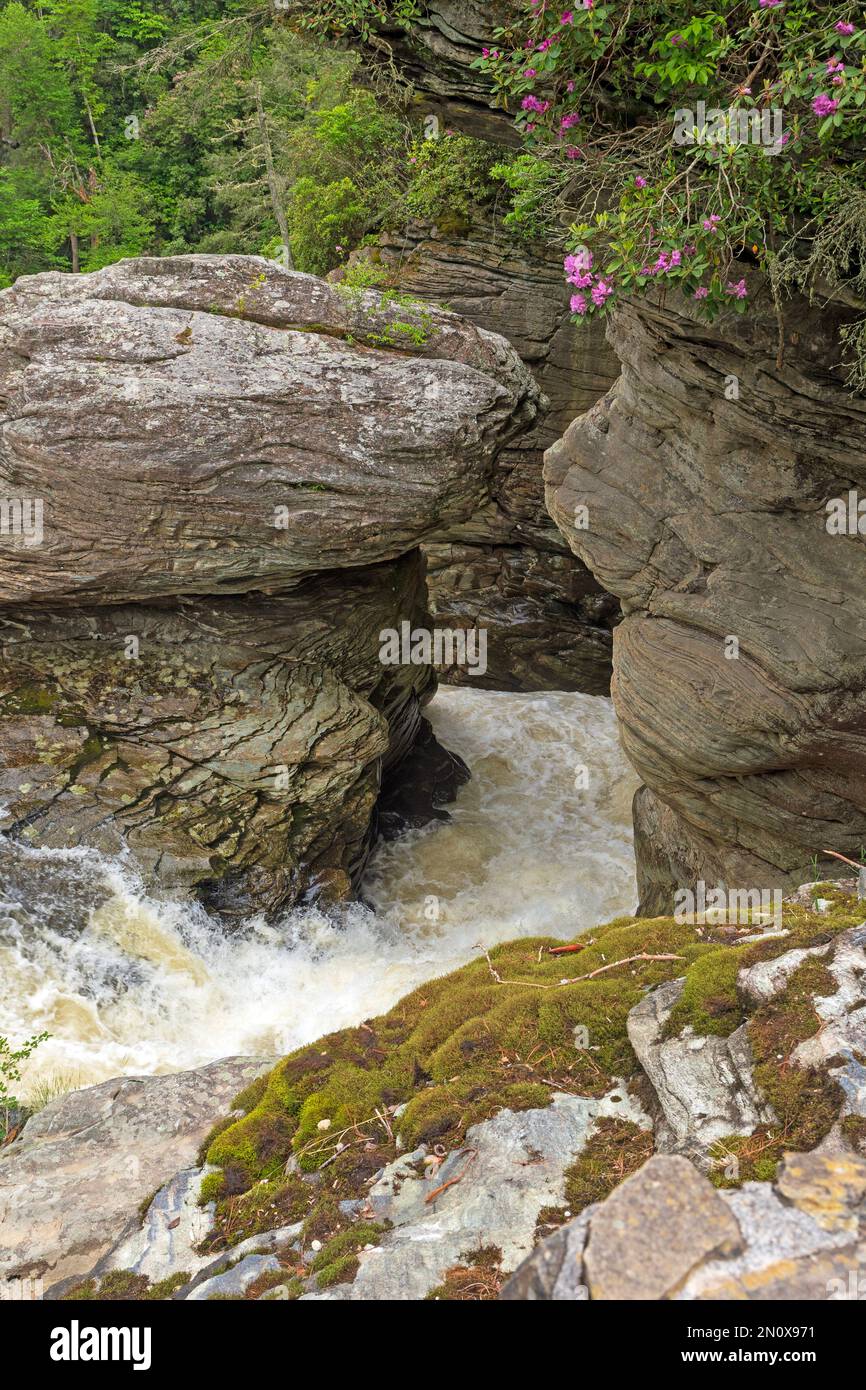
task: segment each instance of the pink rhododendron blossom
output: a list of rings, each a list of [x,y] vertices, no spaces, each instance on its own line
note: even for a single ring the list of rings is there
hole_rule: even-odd
[[[738,282],[728,281],[725,292],[730,296],[738,299],[742,299],[746,298],[748,293],[745,281],[743,278]]]
[[[568,159],[572,160],[583,157],[583,151],[578,147],[570,146],[565,149],[565,154]]]
[[[564,268],[568,277],[593,270],[593,256],[591,252],[584,249],[566,256],[564,260]]]
[[[580,118],[578,113],[568,113],[561,118],[559,130],[566,130],[579,123]]]
[[[701,286],[696,289],[694,293],[693,298],[697,300],[702,300],[708,297],[708,288]]]
[[[825,92],[821,92],[812,100],[811,107],[814,113],[819,116],[825,116],[833,114],[836,110],[838,106],[838,101],[828,96]]]
[[[708,218],[703,220],[702,225],[703,229],[711,232],[715,232],[717,224],[722,220],[718,214],[713,214]]]
[[[641,176],[636,176],[634,181],[635,185],[638,189],[644,189],[647,185],[647,180]]]
[[[572,24],[574,16],[572,11],[566,11],[561,15],[560,24],[565,25]]]
[[[568,93],[573,93],[575,88],[575,84],[573,80],[569,80],[566,84],[566,89]]]
[[[532,68],[528,68],[524,70],[523,76],[527,78],[534,78],[537,74],[537,70]]]
[[[587,303],[585,297],[580,294],[571,295],[570,306],[572,312],[582,315],[586,313],[587,307]]]
[[[855,32],[855,28],[854,24],[846,21],[838,21],[834,26],[837,32],[847,36],[852,34]]]
[[[613,293],[613,286],[601,279],[590,293],[594,304],[598,307],[603,306],[608,297]]]

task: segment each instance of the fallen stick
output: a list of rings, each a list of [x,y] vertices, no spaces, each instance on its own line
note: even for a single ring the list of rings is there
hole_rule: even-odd
[[[581,952],[586,949],[586,944],[578,943],[573,943],[557,947],[548,948],[548,954],[554,956],[571,953]]]
[[[545,982],[503,979],[493,966],[488,951],[479,944],[475,947],[481,950],[485,957],[491,974],[497,983],[503,985],[516,985],[541,989],[555,989],[584,980],[593,978],[620,965],[640,961],[659,961],[684,960],[685,956],[670,953],[662,954],[639,953],[607,964],[577,977],[564,978],[558,981],[549,983]]]
[[[681,955],[668,953],[664,954],[655,954],[639,953],[599,967],[595,970],[580,976],[561,980],[559,985],[566,985],[597,976],[620,965],[637,961],[659,961],[682,960],[686,958]]]
[[[828,855],[829,855],[845,863],[859,871],[863,866],[859,863],[838,852],[826,849],[821,852]]]
[[[425,1197],[425,1204],[429,1204],[438,1196],[454,1185],[460,1182],[468,1169],[471,1163],[477,1155],[478,1151],[473,1149],[468,1152],[467,1157],[468,1161],[466,1162],[462,1171],[456,1176],[448,1180],[437,1187]]]

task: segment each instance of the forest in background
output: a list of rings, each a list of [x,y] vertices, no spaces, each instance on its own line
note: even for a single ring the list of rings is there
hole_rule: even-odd
[[[14,0],[0,9],[0,288],[21,275],[45,270],[90,271],[127,256],[200,252],[266,254],[309,273],[324,275],[383,225],[397,225],[412,217],[470,217],[474,204],[508,199],[507,178],[514,159],[454,131],[429,140],[408,86],[382,80],[380,89],[359,83],[357,55],[283,25],[278,14],[251,17],[249,0],[158,0],[145,6],[120,0]]]

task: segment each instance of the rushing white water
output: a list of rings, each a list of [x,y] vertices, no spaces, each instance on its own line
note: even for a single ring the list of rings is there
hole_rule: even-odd
[[[179,1070],[234,1053],[276,1054],[382,1011],[421,982],[452,970],[485,947],[520,935],[569,936],[635,907],[635,889],[629,805],[636,782],[620,750],[610,701],[578,694],[513,695],[445,688],[428,710],[441,742],[461,754],[474,774],[452,809],[452,821],[377,847],[365,886],[366,905],[354,904],[332,918],[313,908],[290,912],[276,925],[253,919],[228,934],[199,907],[149,898],[127,865],[87,851],[16,850],[21,873],[0,883],[0,1034],[16,1041],[44,1029],[51,1034],[27,1067],[26,1084],[59,1075],[80,1085],[116,1075]]]

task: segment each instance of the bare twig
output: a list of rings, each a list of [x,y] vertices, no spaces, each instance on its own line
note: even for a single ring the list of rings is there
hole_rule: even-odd
[[[658,954],[639,953],[607,964],[580,976],[567,978],[551,983],[521,980],[504,980],[494,967],[487,950],[479,945],[487,961],[488,967],[496,983],[503,985],[516,985],[544,989],[555,989],[597,976],[621,965],[639,961],[665,961],[686,959],[681,955],[668,953]]]
[[[583,980],[593,978],[620,965],[638,961],[657,961],[684,960],[684,956],[670,953],[658,954],[639,953],[605,965],[583,975],[560,981],[561,985],[571,984]]]
[[[467,1160],[462,1170],[459,1174],[436,1187],[425,1199],[425,1204],[432,1202],[435,1198],[443,1193],[449,1188],[461,1181],[476,1156],[478,1151],[475,1149],[466,1151],[466,1156]]]

